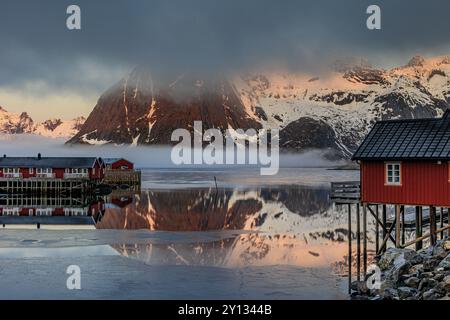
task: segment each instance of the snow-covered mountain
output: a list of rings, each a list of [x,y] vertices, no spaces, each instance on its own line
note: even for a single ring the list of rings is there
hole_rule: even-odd
[[[83,117],[79,117],[72,120],[51,119],[38,123],[34,122],[33,120],[26,112],[18,113],[9,112],[0,106],[0,133],[7,134],[34,134],[52,138],[65,138],[67,139],[73,136],[80,130],[86,119]]]
[[[68,143],[103,144],[107,143],[124,144],[169,144],[171,132],[177,128],[192,129],[193,120],[203,121],[205,129],[212,127],[224,129],[230,128],[280,128],[281,148],[298,151],[313,148],[329,149],[347,158],[356,148],[376,120],[383,119],[431,117],[440,116],[450,105],[450,55],[426,59],[418,56],[411,59],[406,65],[388,70],[374,68],[364,61],[340,61],[323,74],[310,74],[285,71],[269,72],[240,75],[225,79],[206,79],[184,74],[172,77],[159,77],[144,69],[138,68],[103,95],[79,132]]]

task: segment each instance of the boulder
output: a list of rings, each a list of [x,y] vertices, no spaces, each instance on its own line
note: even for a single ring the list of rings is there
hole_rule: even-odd
[[[416,264],[409,268],[408,273],[412,274],[416,276],[417,276],[423,272],[424,268],[423,269],[423,264]]]
[[[356,292],[358,296],[359,295],[365,295],[369,293],[369,290],[365,281],[353,281],[351,284],[351,290]]]
[[[436,280],[429,278],[424,278],[424,280],[423,278],[419,284],[418,289],[420,291],[428,290],[435,287],[438,283]]]
[[[434,289],[431,289],[423,293],[423,297],[422,295],[423,300],[435,300],[439,299],[443,297],[443,295],[439,293]]]
[[[402,300],[412,297],[416,296],[416,295],[418,292],[418,290],[410,287],[406,287],[405,286],[397,288],[397,290],[399,299],[403,299]]]
[[[397,290],[393,288],[388,288],[390,289],[387,289],[383,292],[382,297],[387,300],[399,300],[399,295],[398,290]]]
[[[431,257],[429,258],[424,260],[423,265],[424,271],[432,271],[440,264],[441,260],[440,258],[435,257]]]
[[[444,245],[443,243],[439,243],[441,244],[437,245],[433,248],[432,255],[435,257],[442,259],[446,257],[447,255],[447,251],[444,247]]]
[[[448,292],[450,292],[450,275],[447,275],[443,280],[442,282],[444,283],[444,289]]]
[[[416,277],[411,277],[407,279],[404,282],[405,285],[412,288],[418,288],[420,281],[420,279]]]
[[[380,259],[378,265],[382,271],[389,269],[395,265],[399,263],[403,263],[403,259],[407,263],[408,261],[411,265],[418,264],[411,261],[420,260],[422,259],[417,257],[419,256],[413,249],[388,248],[387,250]]]
[[[450,270],[450,252],[438,265],[439,268],[443,268],[445,270]]]

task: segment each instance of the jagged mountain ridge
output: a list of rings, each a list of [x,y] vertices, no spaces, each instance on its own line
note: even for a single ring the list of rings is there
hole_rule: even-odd
[[[172,77],[159,77],[146,70],[137,68],[128,76],[103,94],[78,134],[71,139],[68,143],[107,144],[169,144],[172,131],[178,128],[192,129],[193,120],[203,121],[204,129],[212,127],[224,129],[281,128],[280,145],[283,149],[301,151],[312,148],[325,148],[337,152],[340,156],[347,157],[355,150],[374,122],[381,119],[435,117],[440,116],[450,105],[450,56],[427,58],[416,56],[406,65],[388,70],[376,69],[365,63],[342,63],[334,66],[333,70],[322,75],[295,73],[286,71],[241,75],[225,79],[204,79],[190,75],[180,75]]]
[[[85,120],[85,117],[78,117],[72,120],[51,119],[41,122],[34,122],[32,118],[25,112],[19,113],[8,112],[7,110],[0,106],[0,133],[7,134],[34,134],[52,138],[69,138],[76,134],[81,128]]]

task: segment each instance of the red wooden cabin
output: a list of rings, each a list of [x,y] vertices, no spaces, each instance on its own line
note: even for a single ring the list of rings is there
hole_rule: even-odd
[[[361,203],[450,207],[450,112],[446,111],[442,118],[432,119],[394,120],[377,122],[362,144],[354,155],[353,160],[359,161],[361,176]]]
[[[104,158],[103,161],[107,170],[133,170],[135,165],[131,162],[123,158]]]
[[[82,179],[99,180],[103,179],[104,175],[103,165],[100,159],[93,157],[42,157],[39,153],[38,157],[7,157],[6,155],[0,158],[0,178],[9,179],[29,179],[33,178],[54,179]]]

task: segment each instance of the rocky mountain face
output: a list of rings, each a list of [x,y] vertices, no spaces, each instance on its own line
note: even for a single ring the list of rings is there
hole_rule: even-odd
[[[162,77],[152,78],[151,72],[136,69],[129,76],[121,81],[101,96],[97,104],[78,134],[68,142],[77,143],[100,144],[108,143],[125,144],[170,144],[172,131],[181,128],[186,129],[192,132],[194,121],[202,121],[204,130],[211,128],[217,128],[225,130],[229,127],[246,129],[251,128],[261,128],[261,124],[253,117],[247,113],[238,93],[232,83],[224,79],[202,79],[189,75],[183,75],[176,77]]]
[[[417,56],[404,66],[387,70],[374,68],[364,61],[335,64],[330,71],[320,75],[285,72],[275,72],[241,75],[225,79],[202,78],[195,75],[159,76],[138,68],[102,95],[94,109],[80,130],[68,143],[103,144],[168,144],[173,130],[183,128],[191,130],[194,120],[202,121],[204,130],[213,127],[222,129],[233,128],[280,129],[280,146],[286,150],[299,151],[315,148],[331,150],[340,157],[349,157],[355,150],[375,121],[384,119],[438,117],[450,106],[450,56],[427,59]]]
[[[0,107],[0,133],[7,134],[35,134],[52,138],[70,138],[78,132],[85,121],[85,117],[79,117],[75,119],[67,121],[64,121],[60,119],[51,119],[40,123],[34,122],[32,118],[25,112],[22,112],[21,114],[9,112],[2,107]]]

